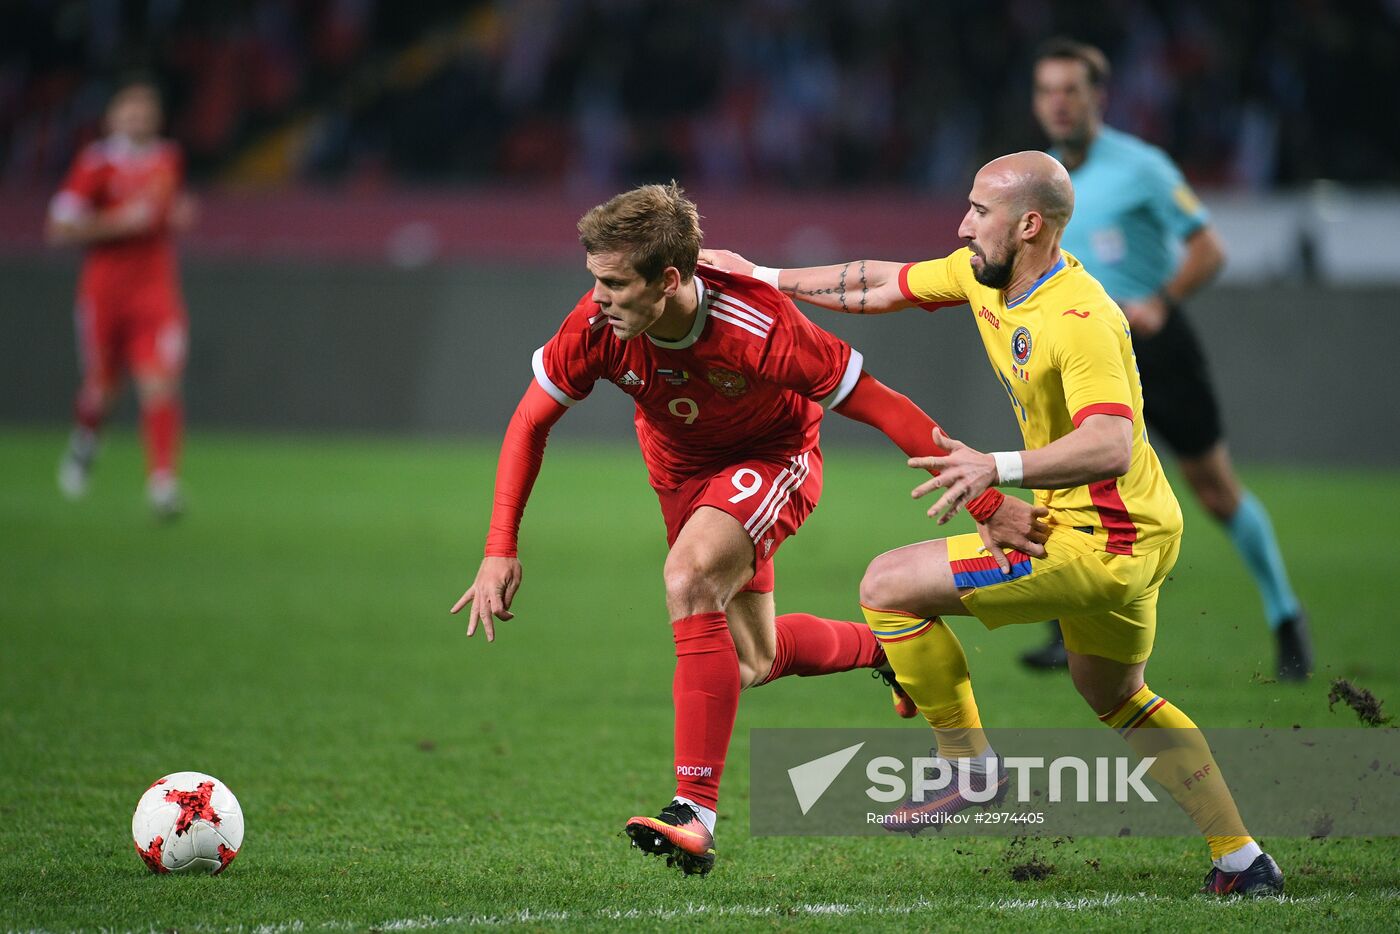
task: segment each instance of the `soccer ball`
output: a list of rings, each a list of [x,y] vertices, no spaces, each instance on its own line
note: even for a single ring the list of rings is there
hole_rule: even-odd
[[[132,836],[137,853],[153,873],[204,871],[213,875],[222,872],[235,858],[243,840],[244,820],[238,801],[228,787],[210,775],[188,771],[166,775],[152,784],[138,802],[132,821]]]

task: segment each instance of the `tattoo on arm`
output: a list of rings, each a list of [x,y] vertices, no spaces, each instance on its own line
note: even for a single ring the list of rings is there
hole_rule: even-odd
[[[799,280],[783,287],[783,291],[798,297],[807,296],[837,296],[839,301],[839,311],[864,315],[869,313],[868,298],[870,289],[867,276],[866,261],[862,259],[859,263],[859,278],[860,288],[858,308],[853,311],[848,305],[847,278],[852,264],[848,263],[842,266],[839,274],[838,283],[835,287],[823,288],[804,288]]]
[[[841,271],[839,286],[829,288],[803,288],[799,280],[782,287],[782,291],[798,296],[813,296],[836,295],[840,296],[842,310],[847,310],[846,305],[845,287],[846,271],[850,264]]]

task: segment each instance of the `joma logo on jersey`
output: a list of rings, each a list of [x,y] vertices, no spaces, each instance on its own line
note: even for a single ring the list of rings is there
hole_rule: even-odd
[[[978,312],[978,317],[987,321],[996,329],[1000,329],[1000,322],[997,315],[983,305]]]
[[[735,398],[746,392],[748,388],[747,380],[742,374],[730,370],[720,369],[713,369],[707,372],[707,378],[710,383],[720,394],[729,398]]]
[[[1025,326],[1020,326],[1014,332],[1011,341],[1011,349],[1014,361],[1020,366],[1024,366],[1028,363],[1032,349],[1032,339],[1029,331]]]

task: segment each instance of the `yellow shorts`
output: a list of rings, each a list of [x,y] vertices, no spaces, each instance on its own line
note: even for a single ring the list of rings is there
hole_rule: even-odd
[[[1096,548],[1093,536],[1064,526],[1052,526],[1045,559],[1015,554],[1010,575],[1000,572],[975,532],[947,538],[949,564],[957,587],[974,589],[962,598],[966,608],[990,630],[1007,625],[1058,619],[1069,651],[1105,657],[1127,664],[1135,664],[1149,658],[1155,635],[1157,598],[1160,586],[1174,565],[1179,551],[1179,538],[1143,555],[1111,555]]]

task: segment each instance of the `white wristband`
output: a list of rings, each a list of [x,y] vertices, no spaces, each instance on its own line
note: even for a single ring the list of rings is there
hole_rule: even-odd
[[[992,454],[996,463],[998,479],[996,485],[1003,486],[1021,487],[1023,479],[1023,460],[1020,451],[996,452]]]
[[[751,277],[766,283],[776,289],[780,289],[779,282],[780,269],[763,266],[755,266]]]

